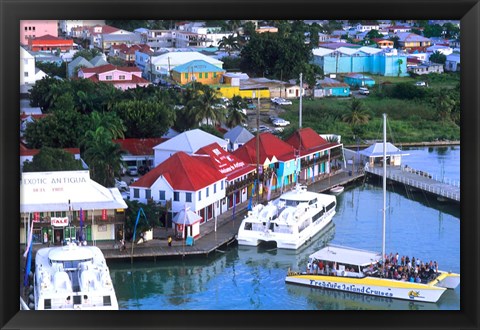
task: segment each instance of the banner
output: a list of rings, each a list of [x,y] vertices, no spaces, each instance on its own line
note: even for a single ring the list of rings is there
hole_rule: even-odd
[[[102,214],[101,219],[104,220],[108,220],[107,211],[106,209],[102,209]]]
[[[52,217],[51,220],[51,224],[52,226],[61,227],[65,227],[68,225],[69,221],[68,222],[68,217]]]

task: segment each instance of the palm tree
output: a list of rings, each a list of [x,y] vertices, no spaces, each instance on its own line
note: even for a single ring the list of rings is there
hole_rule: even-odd
[[[208,125],[216,123],[222,121],[225,115],[222,108],[218,107],[218,99],[217,92],[208,86],[204,85],[200,85],[201,90],[200,90],[197,98],[190,103],[191,110],[198,122],[206,119]]]
[[[224,50],[227,51],[229,57],[233,51],[241,49],[240,48],[239,41],[238,37],[234,34],[232,34],[227,37],[223,37],[221,41],[218,44],[219,48]]]
[[[364,107],[362,102],[354,97],[353,96],[350,106],[350,111],[342,116],[342,121],[348,123],[351,127],[354,134],[354,140],[356,135],[358,135],[359,131],[359,125],[367,124],[369,122],[370,116]]]
[[[243,106],[244,108],[244,103],[241,98],[242,97],[236,96],[234,96],[231,100],[231,101],[227,108],[228,113],[227,116],[226,121],[226,125],[230,128],[234,127],[246,121],[247,117],[242,111]]]
[[[86,132],[82,145],[84,149],[83,158],[89,166],[91,176],[93,180],[107,187],[114,187],[114,182],[115,174],[120,172],[122,160],[121,160],[123,153],[119,144],[113,143],[111,135],[104,127],[100,126],[95,130],[90,130]]]
[[[127,130],[122,120],[113,112],[104,113],[100,113],[96,111],[91,113],[91,120],[92,130],[96,130],[97,128],[102,127],[110,133],[112,139],[124,138],[124,132]]]

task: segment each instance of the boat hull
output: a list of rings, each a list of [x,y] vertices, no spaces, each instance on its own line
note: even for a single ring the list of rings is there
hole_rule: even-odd
[[[285,280],[287,283],[303,285],[316,288],[350,292],[360,294],[413,301],[432,302],[437,302],[446,290],[446,288],[428,284],[414,283],[381,278],[369,277],[358,278],[352,277],[332,276],[308,274],[289,273]]]
[[[282,249],[298,249],[323,229],[330,223],[331,223],[335,212],[331,212],[322,219],[312,224],[297,235],[291,234],[277,233],[269,231],[263,232],[238,231],[237,240],[239,245],[252,246],[257,246],[262,242],[276,242],[277,248]],[[243,227],[244,223],[240,226]]]

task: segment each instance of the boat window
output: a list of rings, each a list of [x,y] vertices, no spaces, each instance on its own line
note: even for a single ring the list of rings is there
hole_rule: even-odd
[[[248,222],[246,222],[244,228],[246,230],[252,230],[252,223]]]
[[[317,203],[317,198],[315,198],[309,201],[309,205],[311,205]]]
[[[329,204],[326,208],[326,210],[327,212],[333,208],[335,208],[335,202],[333,202]]]

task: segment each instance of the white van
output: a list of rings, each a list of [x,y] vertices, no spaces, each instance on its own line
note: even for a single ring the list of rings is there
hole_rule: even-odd
[[[362,95],[369,95],[369,91],[368,88],[364,87],[360,87],[359,89],[359,93]]]

